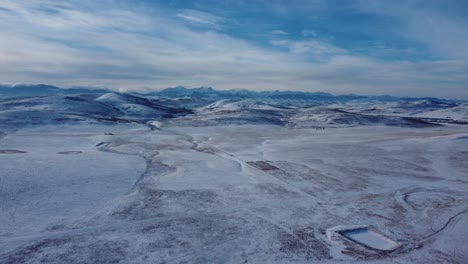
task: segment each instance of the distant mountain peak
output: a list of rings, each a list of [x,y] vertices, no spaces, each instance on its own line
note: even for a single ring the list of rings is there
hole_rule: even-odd
[[[121,93],[128,95],[133,94],[143,96],[155,96],[163,98],[184,98],[203,99],[211,101],[224,100],[222,99],[237,100],[254,99],[262,102],[271,103],[279,102],[283,104],[293,103],[306,105],[309,104],[327,104],[348,102],[353,100],[390,102],[403,101],[412,102],[420,100],[427,100],[429,104],[449,104],[465,102],[461,100],[448,100],[429,97],[418,98],[402,97],[397,97],[388,95],[376,96],[363,96],[354,94],[334,95],[330,93],[320,91],[312,92],[286,90],[282,91],[277,90],[273,91],[255,91],[243,89],[219,90],[209,87],[188,88],[181,86],[176,86],[157,91],[146,93]],[[119,93],[105,88],[82,87],[60,88],[52,85],[44,84],[18,84],[0,85],[0,97],[46,96],[60,94],[90,94],[101,95],[107,93]]]

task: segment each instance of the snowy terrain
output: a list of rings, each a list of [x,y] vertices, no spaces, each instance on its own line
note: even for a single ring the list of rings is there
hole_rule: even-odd
[[[284,92],[251,95],[247,92],[220,92],[207,88],[190,90],[179,87],[148,95],[116,93],[105,90],[58,91],[48,87],[42,94],[29,94],[24,89],[19,96],[5,96],[0,103],[0,263],[319,263],[466,263],[468,256],[468,110],[467,103],[436,99],[366,98],[356,96],[332,96],[322,93],[308,95]]]

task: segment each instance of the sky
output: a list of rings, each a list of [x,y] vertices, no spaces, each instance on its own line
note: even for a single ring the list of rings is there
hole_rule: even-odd
[[[121,91],[146,91],[177,86],[193,87],[208,86],[221,89],[282,90],[321,91],[339,94],[417,96],[468,99],[468,0],[320,0],[217,0],[193,1],[171,0],[160,1],[140,0],[65,0],[61,1],[39,0],[0,0],[0,83],[45,83],[64,87],[81,86],[107,87]]]

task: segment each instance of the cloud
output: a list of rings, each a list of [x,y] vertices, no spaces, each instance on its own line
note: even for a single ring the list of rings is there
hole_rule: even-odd
[[[286,35],[290,34],[282,30],[274,30],[270,32],[273,34],[278,35]]]
[[[301,33],[302,36],[305,37],[317,37],[318,35],[318,33],[316,31],[312,30],[302,30]]]
[[[402,60],[384,61],[354,52],[327,40],[319,39],[310,32],[298,40],[288,35],[279,34],[276,40],[250,39],[242,36],[247,24],[260,32],[271,32],[278,25],[258,25],[261,20],[244,19],[242,25],[230,24],[231,20],[240,19],[215,10],[199,11],[192,9],[169,9],[160,5],[121,1],[110,6],[107,1],[56,1],[36,0],[24,1],[2,0],[0,4],[0,82],[14,83],[18,82],[47,83],[68,87],[78,85],[105,86],[116,89],[139,90],[149,87],[162,88],[176,85],[193,86],[212,86],[220,89],[245,88],[260,90],[270,89],[319,90],[337,93],[388,94],[415,96],[434,96],[468,98],[466,90],[468,62],[455,56],[455,52],[443,59],[414,61]],[[408,27],[403,34],[409,34],[412,27]],[[360,12],[377,12],[371,9],[364,11],[361,7]],[[424,36],[414,36],[423,42]],[[458,20],[446,19],[451,24]],[[459,53],[464,48],[457,45]],[[440,50],[448,49],[442,45]]]
[[[291,53],[298,54],[307,54],[315,56],[317,58],[321,58],[326,56],[330,56],[348,53],[343,49],[337,47],[328,43],[318,40],[312,39],[304,41],[284,40],[275,40],[270,42],[272,45],[287,48]]]
[[[358,0],[355,4],[355,8],[362,12],[383,16],[391,18],[404,27],[394,30],[407,39],[421,43],[427,46],[435,54],[441,58],[458,59],[468,59],[468,19],[461,10],[468,10],[468,2],[464,1],[432,1],[410,0],[404,1]]]
[[[223,18],[209,13],[196,10],[192,10],[186,9],[188,10],[183,10],[182,12],[177,14],[176,16],[196,25],[200,25],[219,29],[224,21],[224,19]]]

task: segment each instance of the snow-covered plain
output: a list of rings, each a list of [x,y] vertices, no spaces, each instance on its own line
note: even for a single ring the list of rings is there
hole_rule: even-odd
[[[84,113],[78,113],[80,121],[49,121],[28,126],[23,123],[15,128],[19,120],[0,127],[0,263],[318,263],[464,263],[468,257],[468,126],[459,124],[414,126],[378,123],[379,119],[371,119],[362,124],[335,123],[322,116],[332,110],[295,109],[258,106],[254,102],[234,104],[223,102],[202,107],[190,114],[168,120],[138,112],[138,118],[126,123],[84,117]],[[399,247],[394,250],[382,251],[363,246],[341,235],[339,231],[355,227],[374,230]],[[292,126],[276,122],[262,122],[274,117],[294,120]],[[108,105],[114,105],[113,96],[107,95],[97,100]],[[19,104],[14,115],[23,114]],[[127,117],[133,113],[119,108]],[[291,111],[296,112],[279,114],[273,111]],[[241,115],[242,122],[231,122]],[[261,115],[261,122],[253,122]],[[322,122],[316,128],[313,122]]]

